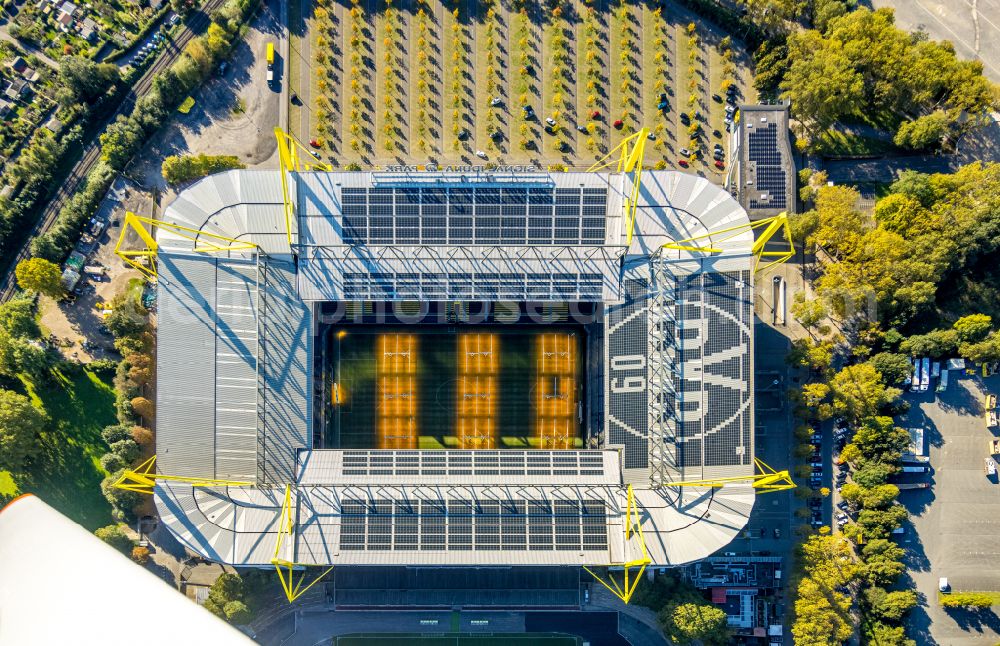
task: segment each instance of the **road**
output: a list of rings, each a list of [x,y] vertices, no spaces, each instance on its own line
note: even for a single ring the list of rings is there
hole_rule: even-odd
[[[9,32],[9,27],[11,23],[8,22],[0,27],[0,40],[4,40],[13,44],[22,50],[37,57],[47,65],[55,69],[59,67],[58,63],[32,44],[19,40],[12,36]]]
[[[17,290],[14,272],[17,263],[30,257],[30,244],[32,239],[45,232],[52,226],[59,211],[66,202],[80,187],[83,180],[100,159],[99,136],[93,136],[90,142],[84,149],[82,156],[65,179],[57,192],[52,196],[41,217],[36,223],[27,239],[11,263],[6,274],[0,283],[0,302],[7,302]],[[136,83],[117,111],[110,116],[105,124],[110,123],[120,114],[129,114],[137,99],[149,92],[157,74],[172,65],[189,41],[206,30],[210,22],[209,14],[223,5],[225,0],[206,0],[202,8],[190,16],[177,36],[165,46],[162,53]]]

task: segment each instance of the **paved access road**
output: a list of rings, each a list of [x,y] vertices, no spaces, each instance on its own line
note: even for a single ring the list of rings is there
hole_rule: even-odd
[[[938,577],[946,576],[954,591],[1000,591],[1000,484],[985,475],[984,460],[988,453],[988,440],[1000,435],[1000,430],[986,428],[983,413],[983,395],[988,391],[1000,394],[1000,376],[983,381],[977,377],[965,376],[953,380],[946,393],[907,393],[912,409],[897,422],[901,427],[923,426],[932,469],[931,489],[901,492],[900,500],[911,514],[911,523],[901,542],[908,552],[908,574],[921,599],[921,605],[910,618],[909,636],[921,644],[938,644],[942,646],[991,646],[1000,642],[1000,618],[994,610],[983,613],[947,613],[937,603]]]
[[[58,191],[52,196],[40,219],[35,224],[30,235],[11,262],[6,273],[0,282],[0,303],[9,300],[16,291],[14,272],[16,264],[30,256],[30,243],[32,239],[45,232],[52,226],[59,211],[66,202],[80,187],[83,180],[100,159],[99,137],[95,136],[83,151],[82,156],[65,179]],[[146,94],[151,89],[155,76],[172,65],[189,41],[206,30],[210,22],[210,14],[223,5],[225,0],[206,0],[201,9],[194,12],[185,23],[184,27],[172,41],[167,42],[160,55],[136,83],[117,111],[110,116],[105,124],[113,122],[119,114],[129,114],[138,98]]]

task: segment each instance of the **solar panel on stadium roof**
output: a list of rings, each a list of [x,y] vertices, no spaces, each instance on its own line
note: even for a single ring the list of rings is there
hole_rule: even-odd
[[[756,164],[756,191],[768,196],[767,201],[751,198],[751,208],[785,208],[787,202],[786,187],[786,172],[782,163],[781,151],[778,145],[778,128],[776,123],[772,122],[766,126],[748,130],[748,160]]]

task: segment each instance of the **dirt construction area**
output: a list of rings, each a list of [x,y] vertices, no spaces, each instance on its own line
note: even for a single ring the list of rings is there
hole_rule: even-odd
[[[216,70],[213,77],[192,97],[197,101],[188,114],[177,114],[151,141],[130,173],[148,187],[169,193],[161,172],[163,158],[173,155],[205,154],[212,155],[234,155],[249,167],[277,168],[274,128],[278,123],[281,96],[278,88],[269,86],[266,80],[266,44],[279,40],[278,0],[269,0],[264,4],[248,28],[245,39],[236,44],[225,68]],[[170,195],[161,203],[169,203]]]

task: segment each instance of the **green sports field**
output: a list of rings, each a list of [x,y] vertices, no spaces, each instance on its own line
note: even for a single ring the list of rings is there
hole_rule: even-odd
[[[335,637],[333,641],[334,646],[579,646],[580,640],[576,637],[561,635],[529,634],[482,636],[478,635],[429,636],[398,634],[384,634],[380,635],[355,635]]]
[[[574,326],[473,326],[423,325],[416,326],[352,325],[329,330],[325,367],[327,408],[324,448],[362,449],[383,448],[441,449],[446,448],[507,449],[581,447],[579,415],[584,408],[584,332]],[[552,427],[556,418],[558,431],[539,430]]]

